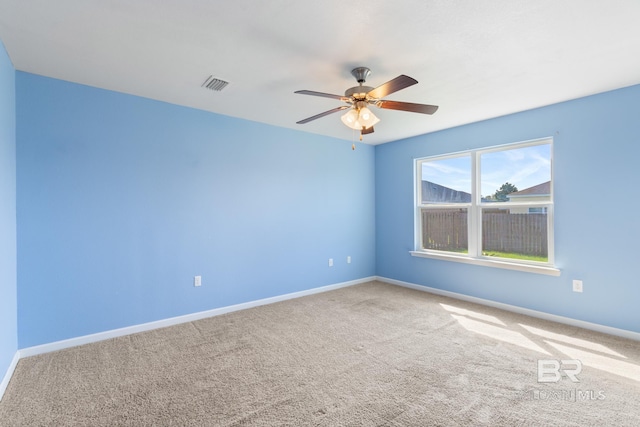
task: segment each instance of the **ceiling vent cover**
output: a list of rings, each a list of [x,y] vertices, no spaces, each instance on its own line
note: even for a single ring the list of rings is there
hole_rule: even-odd
[[[229,83],[230,82],[225,81],[215,78],[211,75],[205,81],[202,85],[202,87],[204,87],[208,89],[216,91],[220,91],[226,87]]]

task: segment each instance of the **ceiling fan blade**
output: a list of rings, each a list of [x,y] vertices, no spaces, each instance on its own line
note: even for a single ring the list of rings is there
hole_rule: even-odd
[[[361,130],[361,135],[364,135],[374,133],[374,127],[372,126],[368,127],[370,128],[365,128]]]
[[[406,111],[419,113],[426,114],[434,114],[438,110],[438,106],[422,104],[394,101],[385,100],[381,100],[376,103],[377,106],[384,109],[388,109]]]
[[[301,90],[293,92],[297,94],[302,94],[329,98],[336,99],[346,102],[350,100],[350,98],[344,96],[331,94],[320,92],[305,90]]]
[[[341,106],[324,112],[307,118],[296,122],[298,124],[304,124],[317,119],[325,116],[351,107],[347,105],[343,106]]]
[[[418,81],[408,76],[404,75],[401,75],[379,86],[367,93],[368,96],[372,98],[379,99],[383,98],[393,93],[418,83]]]

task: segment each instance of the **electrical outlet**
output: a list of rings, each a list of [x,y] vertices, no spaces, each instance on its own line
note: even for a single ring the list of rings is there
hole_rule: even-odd
[[[351,256],[347,256],[347,263],[350,264],[351,262]]]
[[[573,291],[576,292],[583,292],[583,284],[582,280],[573,280]]]
[[[328,261],[328,266],[331,267],[333,266],[333,260],[331,257]]]
[[[202,283],[202,277],[200,276],[195,276],[194,279],[194,286],[196,287],[200,287]]]

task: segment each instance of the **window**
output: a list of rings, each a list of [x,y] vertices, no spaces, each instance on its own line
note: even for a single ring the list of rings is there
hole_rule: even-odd
[[[553,217],[552,138],[539,140],[416,160],[416,249],[411,255],[436,258],[559,275],[553,263]]]

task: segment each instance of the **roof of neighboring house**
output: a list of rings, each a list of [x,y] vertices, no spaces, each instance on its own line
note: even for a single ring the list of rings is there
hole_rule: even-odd
[[[519,196],[530,196],[545,195],[549,195],[551,190],[550,180],[546,182],[542,183],[535,186],[530,187],[520,191],[515,192],[508,194],[508,197]]]
[[[471,194],[466,192],[452,189],[429,181],[423,180],[422,183],[422,197],[424,202],[447,203],[455,202],[470,203],[471,201]]]

